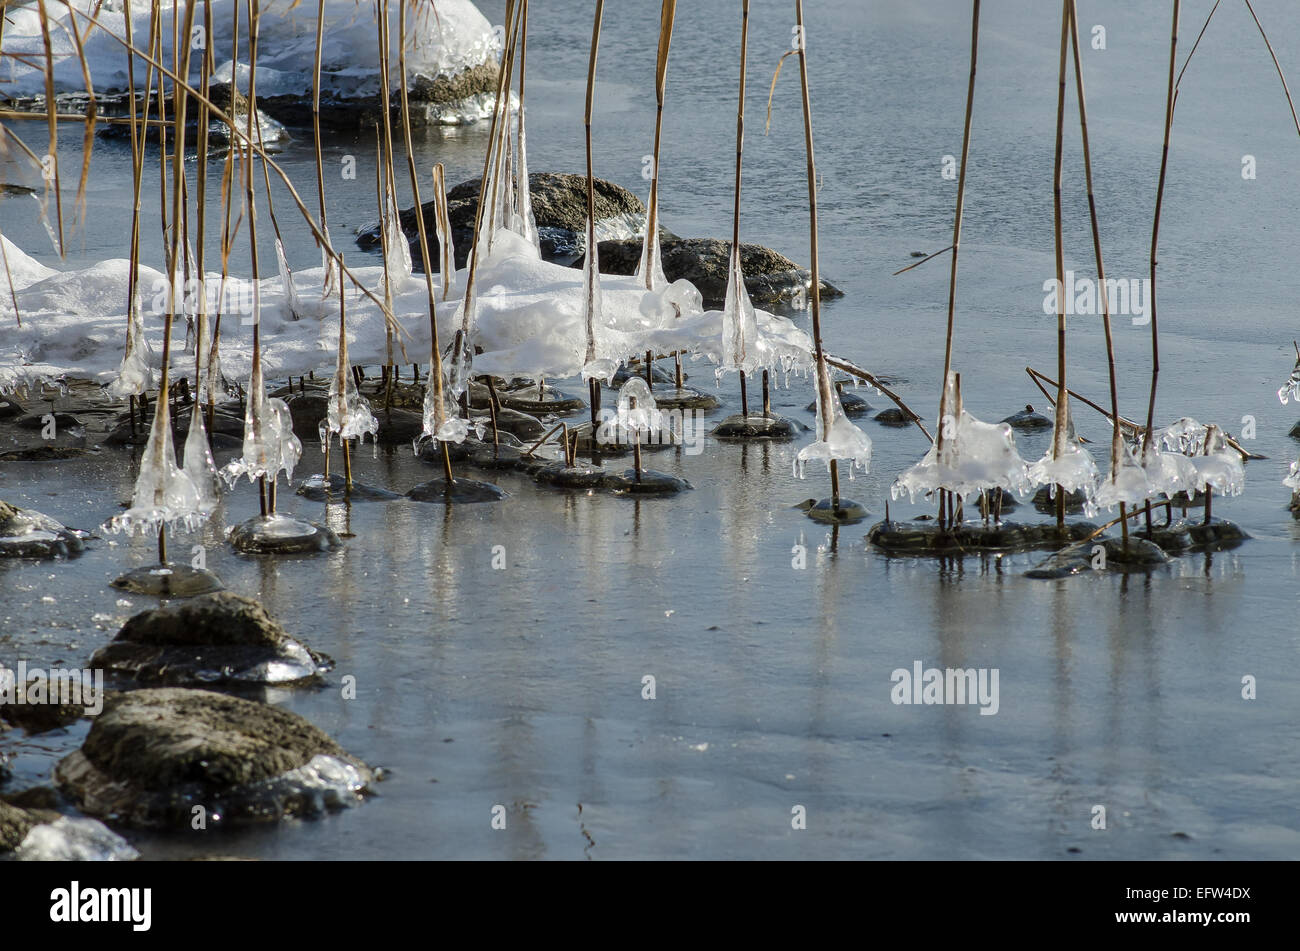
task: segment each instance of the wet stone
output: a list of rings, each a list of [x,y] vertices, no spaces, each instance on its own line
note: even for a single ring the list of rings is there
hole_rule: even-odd
[[[538,399],[538,387],[534,386],[497,394],[500,407],[536,416],[545,415],[569,415],[585,409],[587,405],[583,400],[546,386],[542,389],[542,398]]]
[[[86,813],[134,827],[168,827],[189,829],[195,806],[203,806],[209,825],[267,822],[292,817],[312,817],[361,802],[374,780],[372,770],[305,719],[278,707],[204,690],[169,687],[133,690],[110,699],[80,748],[60,761],[55,771],[56,784]]]
[[[815,521],[828,524],[856,524],[866,519],[870,514],[864,506],[853,500],[840,498],[838,506],[832,504],[832,500],[828,498],[816,502],[805,509],[805,514]]]
[[[488,483],[462,478],[453,478],[450,488],[442,477],[415,486],[405,494],[407,498],[417,502],[462,504],[500,501],[508,498],[508,494],[498,486]]]
[[[645,371],[644,366],[633,365],[620,367],[616,372],[611,383],[613,388],[620,388],[630,379],[634,378],[645,379]],[[674,387],[676,382],[674,373],[654,363],[651,373],[651,378],[655,384],[664,384]],[[688,379],[688,375],[684,370],[682,376],[683,380]]]
[[[538,484],[566,489],[585,490],[603,488],[610,473],[602,468],[582,465],[567,466],[559,462],[537,468],[532,477]]]
[[[1025,431],[1035,431],[1054,428],[1054,420],[1035,411],[1032,405],[1027,404],[1024,410],[1007,417],[999,422],[1009,425],[1014,429]]]
[[[412,411],[394,408],[390,410],[383,410],[381,405],[373,407],[375,416],[379,423],[379,429],[376,439],[379,445],[388,446],[409,445],[422,434],[424,425],[423,414]],[[318,430],[315,438],[319,438]]]
[[[1188,524],[1187,531],[1195,547],[1204,550],[1224,550],[1236,547],[1252,537],[1233,522],[1213,517],[1209,523],[1197,522]]]
[[[135,568],[111,582],[112,586],[131,593],[170,598],[187,598],[222,590],[224,585],[214,573],[185,564],[158,564]]]
[[[953,528],[942,528],[934,523],[902,522],[891,521],[878,523],[869,530],[867,541],[891,553],[944,556],[991,551],[1001,552],[1018,551],[1068,544],[1097,531],[1097,526],[1088,522],[1067,523],[1062,533],[1054,524],[1029,524],[1004,521],[999,523],[967,522]]]
[[[298,495],[315,502],[379,502],[390,501],[402,498],[400,494],[378,487],[370,486],[354,480],[349,488],[345,476],[332,471],[327,480],[324,474],[314,474],[299,484],[295,491]]]
[[[26,411],[21,404],[9,397],[0,397],[0,419],[9,419],[25,415]]]
[[[1288,432],[1288,435],[1292,438],[1300,439],[1300,421],[1297,421]],[[2,413],[1,409],[0,413]]]
[[[627,469],[623,473],[608,476],[605,481],[605,486],[619,493],[634,495],[656,495],[673,494],[693,488],[686,480],[655,470],[643,469],[638,477],[635,469]]]
[[[526,442],[536,441],[550,428],[542,423],[533,415],[503,406],[496,411],[496,428],[499,432],[508,433]],[[471,412],[471,420],[473,424],[481,423],[485,425],[489,443],[492,426],[492,414],[489,410],[477,411]]]
[[[859,395],[840,387],[838,391],[840,402],[846,416],[853,417],[864,415],[873,409],[870,403]],[[816,413],[817,409],[817,403],[815,399],[806,407],[807,411]]]
[[[68,528],[43,513],[18,508],[0,500],[0,558],[28,558],[43,559],[76,556],[84,550],[83,534]]]
[[[15,419],[14,425],[21,429],[32,430],[43,430],[50,422],[52,417],[56,430],[79,428],[85,427],[82,420],[75,415],[65,412],[33,412]]]
[[[232,528],[229,533],[229,538],[236,551],[253,554],[295,554],[327,551],[341,546],[342,542],[334,532],[320,525],[277,513],[269,516],[256,516]]]
[[[1038,489],[1031,501],[1035,509],[1046,514],[1055,515],[1057,502],[1053,494],[1056,489],[1056,486],[1046,485]],[[1087,498],[1085,493],[1080,490],[1065,493],[1065,514],[1075,514],[1083,511]]]
[[[903,413],[902,409],[894,408],[884,410],[872,417],[874,421],[882,425],[900,428],[904,428],[913,424],[912,418]]]
[[[793,421],[776,415],[767,416],[757,415],[744,416],[738,413],[725,418],[709,434],[718,439],[736,440],[759,439],[783,440],[796,438],[800,431],[799,425]]]
[[[718,396],[690,387],[680,387],[670,386],[670,388],[654,390],[653,394],[658,410],[685,410],[708,411],[719,408],[722,404]]]
[[[111,643],[93,653],[90,664],[144,683],[175,685],[210,685],[230,682],[279,685],[317,681],[330,662],[292,637],[256,602],[227,591],[204,595],[137,614],[128,620]]]

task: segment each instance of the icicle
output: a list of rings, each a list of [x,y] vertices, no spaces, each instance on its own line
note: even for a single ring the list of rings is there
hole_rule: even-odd
[[[589,215],[586,232],[587,247],[584,268],[583,294],[585,337],[585,348],[582,373],[583,380],[600,379],[611,382],[618,367],[618,362],[610,353],[605,331],[606,327],[603,309],[599,272],[598,247],[595,237],[594,222]]]
[[[177,466],[172,438],[169,402],[163,394],[155,403],[155,414],[141,463],[141,469],[134,488],[131,507],[104,523],[105,530],[115,533],[155,533],[164,525],[194,531],[208,515],[201,500],[199,491],[186,473]]]
[[[197,399],[191,408],[191,417],[183,452],[183,471],[195,488],[202,511],[210,514],[220,502],[220,481],[208,440],[201,403]]]
[[[662,290],[668,283],[662,264],[657,208],[651,209],[652,201],[647,201],[647,215],[644,229],[642,253],[635,275],[649,291]],[[648,270],[650,278],[647,284],[645,278]],[[728,292],[728,301],[732,298]]]
[[[794,472],[797,477],[804,478],[807,463],[816,459],[825,462],[829,471],[832,460],[844,460],[850,463],[850,478],[854,469],[869,470],[872,451],[872,442],[867,434],[850,421],[844,413],[838,395],[830,384],[829,375],[824,366],[819,366],[818,372],[817,427],[818,439],[798,452],[794,464]]]
[[[126,349],[116,379],[107,386],[106,393],[115,398],[120,398],[140,395],[156,385],[155,373],[153,369],[154,355],[145,335],[143,319],[138,300],[130,302],[128,320]]]
[[[521,103],[518,112],[518,127],[516,139],[517,158],[515,166],[515,194],[514,198],[515,216],[514,230],[534,247],[540,249],[539,235],[532,205],[526,149],[525,109]]]
[[[1085,497],[1084,510],[1087,515],[1095,514],[1096,499],[1098,490],[1099,471],[1090,453],[1080,445],[1075,437],[1068,404],[1064,406],[1065,429],[1058,433],[1054,430],[1053,443],[1044,456],[1030,467],[1028,475],[1031,482],[1036,485],[1059,486],[1068,493],[1083,492]]]
[[[444,166],[440,163],[435,165],[433,170],[435,211],[435,231],[439,246],[440,274],[442,285],[442,299],[447,300],[456,283],[456,274],[454,244],[449,215],[445,184]],[[531,202],[529,208],[531,213]]]
[[[291,320],[300,320],[304,314],[293,280],[292,272],[288,264],[281,240],[277,237],[275,241],[275,250],[280,279],[285,297],[285,310]]]
[[[725,304],[723,314],[723,359],[717,371],[718,379],[727,371],[732,370],[752,374],[765,366],[760,354],[761,343],[755,310],[745,286],[739,247],[733,244],[729,262]]]

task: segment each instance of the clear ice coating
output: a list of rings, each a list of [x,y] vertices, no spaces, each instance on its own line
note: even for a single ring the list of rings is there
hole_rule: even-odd
[[[1292,398],[1300,400],[1300,355],[1298,355],[1297,363],[1286,382],[1278,389],[1277,394],[1282,405],[1286,405]]]
[[[751,374],[767,365],[763,357],[756,314],[745,285],[739,246],[733,243],[730,256],[723,319],[722,360],[717,371],[719,379],[726,371],[737,371]]]
[[[850,476],[855,468],[865,472],[869,469],[873,444],[867,434],[850,421],[844,412],[838,394],[831,385],[828,372],[823,364],[817,368],[817,427],[818,439],[798,452],[794,462],[794,474],[800,478],[804,477],[808,461],[824,461],[829,471],[831,460],[847,460],[850,464]]]
[[[284,295],[284,306],[289,319],[298,320],[306,315],[293,281],[293,275],[288,263],[281,240],[278,236],[275,240],[275,250],[278,269]]]
[[[201,494],[188,475],[177,466],[171,430],[170,407],[166,398],[155,402],[155,413],[135,484],[131,506],[105,523],[104,529],[111,532],[132,534],[156,532],[164,525],[194,531],[207,517],[212,509],[204,504]]]
[[[199,499],[201,510],[211,513],[220,502],[220,481],[211,450],[207,435],[202,404],[196,401],[192,406],[189,426],[183,450],[183,471],[193,484]]]
[[[963,408],[955,388],[955,373],[949,378],[946,405],[951,411],[937,423],[939,437],[921,461],[899,476],[891,487],[891,496],[896,500],[906,493],[910,500],[938,489],[947,490],[963,498],[984,490],[1000,488],[1022,496],[1030,488],[1029,465],[1017,452],[1012,428],[1004,423],[990,424],[979,420]]]
[[[667,424],[664,415],[658,408],[650,388],[644,379],[638,376],[632,376],[620,387],[616,416],[612,418],[606,418],[602,423],[598,438],[604,443],[630,444],[643,441],[642,436],[649,434],[654,439]]]
[[[380,427],[367,401],[357,390],[348,355],[348,345],[345,322],[341,315],[340,320],[336,368],[331,381],[327,402],[326,416],[321,425],[323,451],[327,449],[332,434],[338,434],[341,440],[357,438],[363,442],[366,434],[375,437]]]
[[[584,381],[598,379],[610,384],[618,368],[620,361],[608,336],[603,307],[599,267],[598,243],[595,236],[594,220],[589,215],[586,230],[586,252],[583,271],[583,314],[585,337],[585,344],[581,375]]]
[[[445,380],[440,388],[433,385],[439,370],[431,360],[429,367],[428,380],[425,390],[423,406],[423,427],[421,435],[416,441],[417,452],[419,443],[427,439],[458,443],[463,442],[471,428],[469,422],[459,416],[457,405],[451,396],[449,386]],[[439,399],[438,389],[441,389],[441,401]]]
[[[98,820],[61,816],[53,822],[39,824],[31,828],[13,854],[18,861],[130,861],[139,857],[139,853],[123,838],[110,830]]]
[[[293,432],[291,415],[287,405],[282,399],[267,397],[260,361],[254,365],[248,389],[242,455],[220,470],[222,477],[231,486],[243,475],[252,482],[264,477],[273,482],[283,469],[290,479],[302,452],[301,442]]]
[[[385,211],[382,222],[385,233],[385,278],[390,296],[398,296],[406,282],[412,275],[412,260],[409,246],[401,227],[398,203],[391,187],[385,187]]]
[[[126,348],[116,378],[105,387],[108,395],[117,398],[138,396],[155,386],[155,374],[153,368],[154,357],[152,349],[145,335],[143,318],[138,299],[130,303],[127,327]]]
[[[1084,496],[1084,511],[1087,516],[1095,515],[1100,474],[1091,454],[1079,444],[1075,436],[1067,404],[1064,411],[1066,425],[1063,432],[1054,432],[1052,445],[1041,459],[1029,467],[1028,476],[1031,484],[1058,487],[1068,493],[1082,492]]]
[[[526,149],[525,108],[521,103],[517,111],[518,126],[515,146],[516,152],[514,183],[514,215],[510,228],[534,247],[540,249],[539,235],[532,205]]]
[[[1120,504],[1138,504],[1149,498],[1154,494],[1146,471],[1139,462],[1132,447],[1125,442],[1121,447],[1118,467],[1114,466],[1100,484],[1095,499],[1096,505],[1100,508],[1113,508]]]

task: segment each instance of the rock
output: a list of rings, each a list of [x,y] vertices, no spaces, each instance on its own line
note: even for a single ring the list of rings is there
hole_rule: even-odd
[[[670,385],[669,389],[659,389],[652,392],[659,410],[692,410],[706,412],[722,407],[721,401],[717,396],[689,387],[678,388]]]
[[[874,421],[882,425],[899,428],[904,428],[913,425],[913,421],[912,417],[904,414],[902,410],[898,408],[890,408],[882,411],[873,417]]]
[[[1032,406],[1027,404],[1024,410],[1005,418],[1001,422],[1009,425],[1014,429],[1025,431],[1034,431],[1053,428],[1054,424],[1053,420],[1036,412]]]
[[[685,278],[698,288],[707,305],[721,303],[725,298],[731,243],[720,239],[674,237],[661,242],[661,257],[665,275],[670,282]],[[811,273],[777,251],[759,245],[741,244],[741,259],[746,288],[754,304],[768,304],[792,300],[801,289],[806,291],[811,281]],[[599,241],[599,260],[601,273],[630,276],[635,273],[641,258],[643,242],[641,236]],[[843,296],[841,291],[824,280],[820,284],[822,299]],[[574,262],[574,268],[582,265],[582,258]]]
[[[19,417],[14,421],[14,425],[20,428],[28,430],[42,430],[49,424],[51,418],[57,430],[62,429],[80,428],[84,426],[83,422],[75,415],[65,412],[35,412]]]
[[[314,474],[297,486],[296,494],[311,501],[322,502],[381,502],[399,499],[403,496],[381,488],[367,485],[354,480],[350,488],[347,485],[346,476],[332,471],[327,481],[324,474]]]
[[[816,521],[828,524],[855,524],[866,519],[870,514],[864,506],[855,501],[841,498],[837,507],[832,505],[832,500],[828,498],[815,502],[805,509],[805,514],[810,518]]]
[[[31,829],[40,824],[54,821],[58,817],[58,813],[42,810],[29,811],[12,805],[0,798],[0,853],[11,852],[21,844]]]
[[[544,259],[568,265],[585,250],[587,203],[585,176],[548,172],[534,172],[529,175],[530,193]],[[609,181],[596,179],[594,183],[595,213],[598,236],[603,225],[621,235],[633,234],[645,215],[645,205],[635,194]],[[472,242],[481,180],[475,177],[448,190],[447,201],[457,268],[465,267]],[[413,264],[417,271],[422,271],[422,258],[414,207],[400,212],[401,226],[410,243]],[[436,217],[434,201],[421,205],[429,242],[431,261],[437,262],[440,251],[436,236]],[[376,250],[381,246],[377,225],[359,232],[356,243],[363,249]]]
[[[111,586],[133,593],[168,598],[186,598],[221,590],[225,587],[215,573],[186,564],[174,564],[160,565],[156,564],[138,567],[115,579]]]
[[[643,469],[638,477],[635,469],[628,469],[620,474],[607,476],[604,485],[617,493],[635,495],[652,494],[656,495],[673,494],[693,488],[688,481],[656,470]]]
[[[1196,549],[1212,551],[1224,550],[1236,547],[1252,537],[1233,522],[1215,517],[1209,522],[1194,522],[1187,525],[1187,531]]]
[[[611,386],[616,389],[621,388],[629,379],[636,378],[644,379],[645,375],[644,367],[637,363],[630,367],[626,365],[619,367],[612,380]],[[673,373],[656,364],[652,368],[651,374],[654,384],[675,385],[675,378]],[[683,380],[688,379],[688,374],[683,370]]]
[[[837,392],[845,415],[849,417],[856,417],[870,412],[873,408],[865,399],[850,391],[846,391],[842,385],[837,385]],[[816,413],[817,409],[817,401],[813,400],[806,408],[807,411]]]
[[[778,440],[794,439],[800,431],[799,425],[793,421],[776,415],[767,416],[757,415],[744,416],[739,413],[725,418],[710,433],[714,438],[729,440],[763,439]]]
[[[569,415],[585,409],[587,405],[581,398],[567,395],[548,386],[543,387],[540,400],[537,385],[530,387],[498,393],[498,402],[501,407],[536,416],[549,415]]]
[[[540,438],[550,428],[542,423],[534,416],[524,412],[502,406],[496,413],[497,428],[500,432],[509,434],[526,443],[530,444]],[[486,426],[485,441],[491,444],[492,416],[491,411],[473,410],[470,416],[471,424],[484,423]]]
[[[1069,544],[1097,531],[1097,526],[1087,522],[1067,523],[1064,533],[1058,532],[1055,523],[1027,524],[1007,522],[985,525],[981,522],[965,522],[953,528],[941,528],[935,523],[898,522],[890,520],[878,523],[870,529],[866,540],[878,547],[895,554],[951,556],[966,553],[1019,551]]]
[[[0,558],[42,558],[71,557],[81,553],[84,549],[82,535],[64,526],[48,516],[32,510],[23,510],[0,500]]]
[[[138,853],[128,843],[97,820],[63,816],[49,808],[27,808],[0,798],[0,855],[7,854],[20,861],[86,861],[131,860],[138,858]]]
[[[1035,509],[1046,514],[1055,514],[1057,502],[1053,495],[1056,486],[1046,485],[1039,488],[1033,496],[1032,503]],[[1087,495],[1082,489],[1065,493],[1065,513],[1072,514],[1082,512],[1087,500]]]
[[[579,465],[570,467],[559,462],[539,467],[532,475],[537,484],[566,489],[583,490],[591,490],[605,487],[609,472],[599,467]]]
[[[1167,565],[1171,560],[1161,548],[1149,541],[1130,536],[1126,547],[1122,538],[1101,537],[1090,542],[1053,555],[1043,563],[1024,573],[1029,578],[1053,580],[1065,578],[1091,570],[1110,570],[1124,572],[1148,571]],[[1104,553],[1104,562],[1098,560],[1093,546],[1100,546]]]
[[[334,532],[322,526],[278,513],[273,515],[253,517],[229,530],[229,538],[236,551],[252,554],[295,554],[327,551],[342,546],[342,541]]]
[[[9,397],[0,397],[0,419],[6,419],[23,416],[26,412],[24,408],[15,400]]]
[[[294,434],[304,442],[320,442],[320,422],[326,418],[328,409],[328,395],[314,392],[296,393],[284,399],[290,412]]]
[[[376,439],[379,444],[385,446],[408,446],[423,434],[424,421],[422,414],[407,410],[394,408],[387,411],[380,409],[374,413],[379,423],[379,429]],[[319,434],[315,437],[319,440]]]
[[[133,445],[144,445],[147,441],[153,416],[154,403],[150,403],[148,409],[142,413],[137,409],[135,427],[133,434],[129,414],[121,414],[115,426],[104,439],[103,443],[110,446]],[[228,436],[240,440],[241,446],[245,420],[242,416],[226,408],[218,407],[214,410],[212,425],[207,427],[206,406],[201,409],[204,422],[210,437],[215,440],[216,436]],[[182,439],[188,433],[189,423],[194,403],[178,408],[173,415],[174,433]]]
[[[497,486],[483,482],[460,478],[453,478],[450,490],[444,478],[439,478],[414,486],[405,496],[413,501],[433,503],[451,503],[462,504],[499,501],[508,498],[508,494]]]
[[[302,717],[274,706],[203,690],[168,687],[134,690],[112,698],[94,722],[82,746],[59,762],[54,775],[58,787],[88,815],[108,817],[128,826],[190,828],[194,806],[203,806],[209,825],[274,821],[291,816],[315,816],[360,802],[374,780],[371,769]]]
[[[330,662],[293,638],[255,601],[225,591],[207,594],[136,614],[125,623],[112,642],[93,653],[90,664],[150,684],[187,685],[226,683],[283,684],[317,681]]]

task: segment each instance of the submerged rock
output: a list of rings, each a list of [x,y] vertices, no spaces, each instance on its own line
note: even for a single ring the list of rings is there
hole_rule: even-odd
[[[914,419],[898,408],[888,408],[873,416],[874,421],[882,425],[899,428],[905,428],[914,424]]]
[[[538,468],[533,474],[533,478],[538,484],[566,489],[583,490],[591,490],[605,487],[609,472],[600,467],[579,465],[570,467],[558,462]]]
[[[544,259],[568,265],[585,250],[587,203],[585,176],[550,172],[534,172],[529,175],[530,194]],[[594,182],[595,212],[598,238],[604,231],[624,238],[644,224],[645,206],[635,194],[612,182],[596,178]],[[472,243],[480,188],[480,178],[474,178],[461,183],[448,191],[447,201],[457,268],[465,268]],[[410,243],[413,266],[419,272],[423,266],[415,208],[407,208],[400,213],[401,226]],[[435,202],[429,200],[421,206],[427,232],[431,259],[436,265],[440,255],[440,246],[436,238]],[[356,241],[364,250],[377,250],[380,246],[379,227],[373,226],[360,232]]]
[[[659,389],[652,392],[659,410],[694,410],[704,412],[719,408],[722,404],[718,396],[689,387],[680,387],[671,386],[667,389]]]
[[[866,540],[878,547],[895,554],[936,555],[948,556],[966,553],[1020,551],[1071,543],[1097,531],[1098,526],[1087,522],[1067,523],[1063,532],[1059,531],[1054,523],[1026,524],[1005,521],[998,523],[966,522],[951,528],[942,528],[936,523],[884,521],[872,526]]]
[[[285,684],[316,680],[330,662],[290,636],[257,602],[229,592],[213,593],[140,613],[129,619],[111,643],[93,653],[90,664],[148,683],[183,685],[224,683]]]
[[[277,513],[269,516],[255,516],[229,530],[229,538],[234,548],[240,552],[258,554],[294,554],[326,551],[341,546],[342,542],[334,532],[320,525]]]
[[[336,472],[330,472],[328,479],[322,474],[314,474],[299,484],[295,491],[297,495],[316,502],[381,502],[401,499],[401,495],[379,487],[371,486],[355,481],[349,487],[345,476]]]
[[[1161,548],[1149,541],[1131,536],[1126,545],[1122,538],[1098,537],[1090,542],[1058,553],[1025,573],[1026,577],[1051,580],[1064,578],[1092,570],[1107,570],[1125,572],[1147,572],[1167,565],[1171,559]],[[1095,551],[1098,546],[1102,552]]]
[[[11,853],[13,858],[23,861],[90,861],[133,860],[139,855],[126,840],[114,833],[97,820],[64,816],[46,809],[25,809],[0,799],[0,854]]]
[[[644,469],[638,475],[635,469],[629,469],[620,474],[607,476],[604,485],[618,493],[635,495],[650,494],[673,494],[693,488],[688,481],[659,471]]]
[[[585,401],[577,397],[568,395],[549,386],[543,386],[540,393],[537,385],[498,393],[498,402],[501,407],[536,416],[549,415],[569,415],[585,409],[587,405]]]
[[[190,827],[195,807],[202,807],[209,825],[262,822],[297,816],[312,817],[360,802],[375,779],[371,769],[306,720],[281,708],[203,690],[168,687],[134,690],[111,699],[93,724],[81,748],[61,760],[54,773],[57,784],[85,813],[137,827]]]
[[[1024,410],[1014,414],[1000,421],[1010,426],[1014,429],[1025,431],[1034,431],[1054,428],[1054,420],[1036,412],[1031,404],[1027,404]]]
[[[734,414],[723,419],[709,434],[716,438],[726,440],[766,439],[771,440],[786,440],[795,438],[800,432],[799,424],[789,419],[775,415],[766,416],[752,414],[748,416]]]
[[[1046,485],[1039,488],[1033,497],[1032,502],[1035,509],[1046,514],[1055,514],[1057,501],[1054,495],[1057,487],[1053,485]],[[1064,501],[1066,514],[1072,514],[1082,512],[1087,501],[1087,494],[1082,490],[1065,492]]]
[[[0,500],[0,558],[30,558],[43,559],[75,556],[84,550],[82,535],[40,512],[22,509]]]
[[[867,400],[839,385],[837,391],[845,416],[856,417],[870,412],[873,408]],[[815,400],[806,406],[806,410],[815,413],[817,409],[817,401]]]
[[[731,241],[718,239],[674,237],[661,241],[661,256],[665,275],[670,282],[685,278],[699,290],[706,303],[721,303],[725,298],[731,247]],[[795,298],[799,292],[810,287],[811,273],[780,253],[761,245],[741,244],[741,261],[747,291],[755,304],[770,304]],[[599,260],[601,273],[628,275],[635,274],[642,254],[643,240],[640,236],[599,241]],[[841,291],[823,280],[820,285],[822,298],[843,296]],[[579,260],[574,262],[575,267],[582,266]]]
[[[141,566],[130,571],[111,582],[112,586],[132,593],[168,598],[186,598],[221,590],[225,586],[213,572],[183,564]]]
[[[864,506],[853,500],[840,498],[838,506],[833,505],[830,498],[817,501],[812,500],[800,506],[808,517],[816,521],[828,524],[856,524],[866,519],[870,514]]]
[[[453,478],[450,487],[444,478],[438,478],[415,486],[406,493],[406,497],[417,502],[460,504],[501,501],[508,498],[508,494],[496,485],[462,478]]]
[[[611,382],[611,386],[615,389],[619,389],[630,379],[634,378],[645,379],[645,368],[637,363],[631,366],[623,365],[617,370]],[[675,374],[656,364],[652,367],[651,376],[654,383],[675,386]],[[688,380],[689,376],[684,370],[682,376],[683,380]]]

